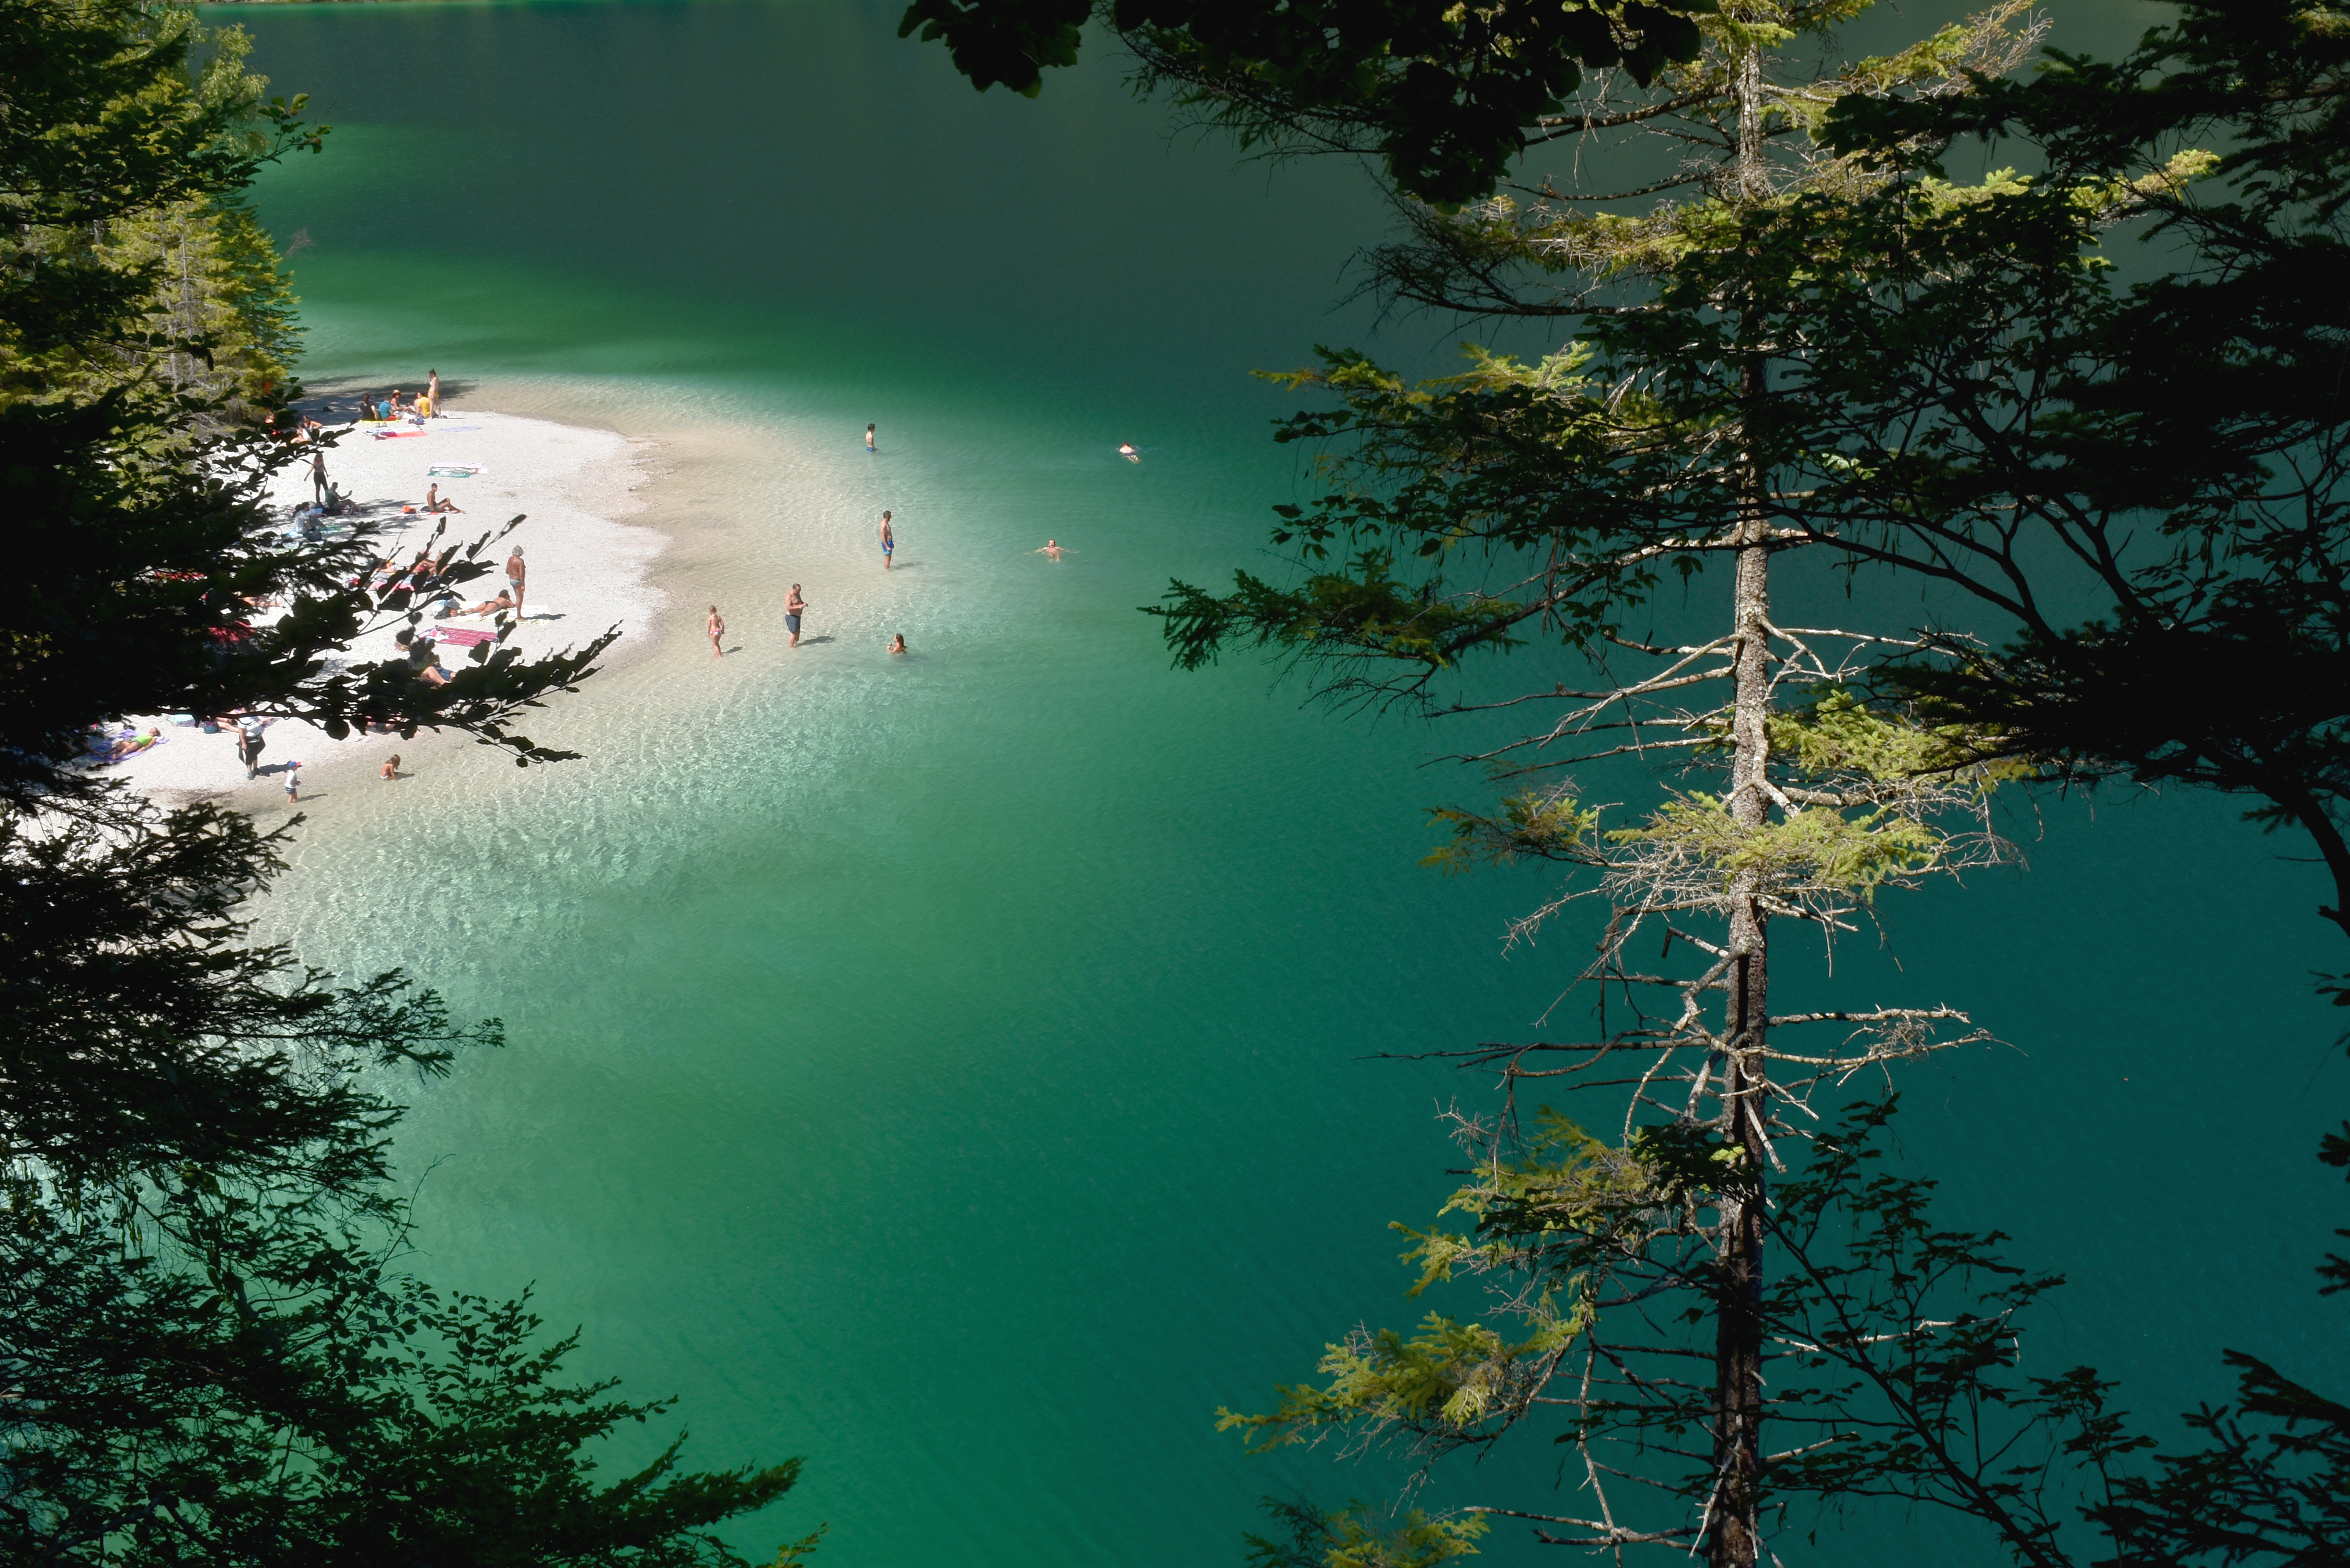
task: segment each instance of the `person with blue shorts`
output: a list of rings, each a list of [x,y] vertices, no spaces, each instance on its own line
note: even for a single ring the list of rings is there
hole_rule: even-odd
[[[884,557],[885,571],[890,569],[894,547],[894,536],[891,524],[892,514],[886,510],[882,514],[879,529],[880,545]]]
[[[802,593],[801,585],[795,583],[790,587],[785,605],[785,621],[789,638],[787,647],[796,647],[799,643],[803,616],[807,606]]]

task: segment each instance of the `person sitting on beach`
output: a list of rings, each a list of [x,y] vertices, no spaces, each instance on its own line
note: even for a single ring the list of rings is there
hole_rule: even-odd
[[[422,510],[427,513],[447,513],[462,514],[463,511],[452,499],[439,497],[437,481],[428,486],[428,492]]]
[[[484,617],[511,610],[515,607],[511,592],[502,591],[496,597],[456,613],[466,616]]]
[[[452,677],[439,666],[439,652],[437,648],[428,648],[422,663],[418,671],[421,678],[428,683],[438,686],[449,684]]]
[[[886,651],[892,655],[905,655],[908,651],[903,633],[893,636],[887,647]]]

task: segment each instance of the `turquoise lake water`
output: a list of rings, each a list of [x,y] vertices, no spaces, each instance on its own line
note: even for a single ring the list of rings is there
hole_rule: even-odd
[[[422,1092],[400,1147],[420,1185],[421,1272],[471,1289],[536,1289],[551,1320],[586,1325],[579,1368],[680,1397],[700,1463],[807,1455],[802,1490],[732,1536],[755,1555],[829,1520],[828,1561],[861,1564],[1230,1564],[1260,1493],[1377,1494],[1390,1474],[1306,1455],[1248,1460],[1211,1428],[1217,1405],[1258,1406],[1351,1324],[1414,1318],[1387,1220],[1426,1221],[1448,1184],[1435,1109],[1485,1089],[1439,1067],[1363,1058],[1529,1034],[1587,950],[1582,925],[1505,958],[1500,925],[1542,894],[1539,877],[1436,878],[1420,808],[1478,795],[1477,780],[1423,762],[1451,741],[1413,722],[1338,718],[1257,665],[1173,673],[1139,604],[1263,556],[1267,509],[1300,483],[1264,422],[1288,405],[1245,374],[1344,341],[1430,360],[1451,340],[1442,325],[1340,309],[1347,258],[1382,232],[1378,207],[1347,170],[1237,166],[1224,145],[1175,136],[1098,61],[1030,102],[973,94],[879,5],[680,2],[239,8],[275,91],[309,91],[332,148],[268,176],[259,208],[295,257],[315,381],[412,385],[435,365],[463,401],[601,424],[671,443],[649,517],[680,537],[656,576],[671,597],[748,603],[893,505],[907,571],[808,587],[857,607],[795,663],[764,644],[713,673],[687,626],[631,628],[650,648],[535,727],[588,759],[403,794],[393,831],[322,801],[269,920],[346,970],[406,964],[511,1030],[511,1047]],[[1898,901],[1886,954],[1851,942],[1836,983],[1847,1002],[1954,1002],[2010,1043],[1911,1072],[1904,1152],[1943,1175],[1954,1220],[2012,1231],[2016,1254],[2074,1279],[2030,1341],[2036,1370],[2095,1360],[2150,1414],[2223,1394],[2222,1343],[2323,1376],[2343,1359],[2309,1275],[2340,1207],[2311,1149],[2350,1087],[2307,975],[2346,966],[2312,911],[2326,892],[2296,841],[2252,834],[2226,802],[2113,792],[2018,819],[2033,866]],[[1822,1563],[1991,1561],[1987,1542],[1871,1517],[1803,1551]],[[1505,1530],[1490,1561],[1555,1561]],[[1051,534],[1077,551],[1055,568],[1024,553]],[[917,658],[879,659],[882,629],[906,630]],[[1430,1502],[1471,1495],[1440,1474]]]

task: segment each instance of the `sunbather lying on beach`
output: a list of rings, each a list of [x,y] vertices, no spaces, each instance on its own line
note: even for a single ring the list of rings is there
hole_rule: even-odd
[[[161,738],[160,728],[151,728],[143,734],[126,735],[114,742],[100,758],[102,763],[109,764],[119,763],[152,746]]]
[[[510,592],[503,591],[496,597],[456,613],[466,616],[482,617],[510,610],[515,607],[514,600]]]

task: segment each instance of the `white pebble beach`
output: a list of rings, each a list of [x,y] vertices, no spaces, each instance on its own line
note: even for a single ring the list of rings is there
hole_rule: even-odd
[[[528,657],[586,642],[615,625],[627,633],[648,622],[659,600],[649,574],[664,535],[620,520],[641,510],[642,443],[608,431],[507,415],[452,410],[421,427],[409,423],[329,426],[327,475],[356,502],[364,519],[381,525],[385,553],[411,557],[445,517],[447,540],[469,543],[521,514],[525,521],[482,553],[494,569],[464,587],[469,597],[486,601],[505,586],[497,566],[518,544],[528,565],[523,618],[506,640]],[[414,742],[380,732],[336,741],[310,723],[281,718],[266,727],[262,776],[248,781],[230,727],[208,734],[186,715],[135,715],[130,720],[139,732],[160,727],[163,742],[98,773],[130,783],[166,804],[208,798],[257,806],[265,794],[283,797],[285,763],[297,762],[305,788],[374,775],[392,753],[472,742],[469,738],[421,731]],[[307,460],[277,474],[270,494],[276,515],[282,519],[314,490]],[[402,618],[393,616],[337,656],[359,663],[390,657]],[[429,484],[464,510],[432,518],[421,511]],[[432,474],[435,467],[479,469],[465,478]],[[466,618],[447,624],[490,628],[494,620]],[[452,646],[442,659],[454,666],[466,651]],[[265,625],[281,611],[261,611],[255,623]],[[626,634],[607,660],[630,645]],[[409,432],[380,439],[377,431]]]

